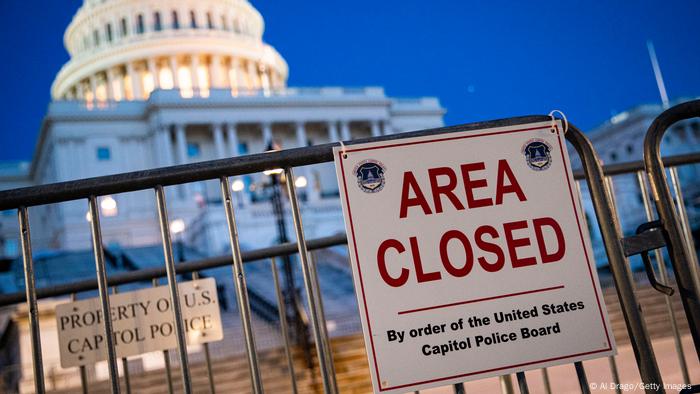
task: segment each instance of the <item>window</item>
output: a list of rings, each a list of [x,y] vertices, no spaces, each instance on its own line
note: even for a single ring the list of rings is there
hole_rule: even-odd
[[[162,30],[161,17],[160,12],[155,12],[154,15],[154,30],[156,31],[160,31]]]
[[[198,28],[197,27],[196,16],[194,11],[190,11],[190,27],[194,29]]]
[[[139,14],[137,17],[137,34],[143,34],[144,32],[144,21],[143,14]]]
[[[634,151],[634,147],[630,144],[629,143],[626,147],[626,149],[627,153],[631,155]]]
[[[111,24],[107,24],[106,27],[106,34],[107,40],[108,42],[112,42],[113,39],[112,26]]]
[[[208,12],[207,15],[207,25],[209,29],[213,29],[214,28],[212,18],[212,16],[210,12]]]
[[[192,158],[199,157],[201,153],[201,148],[199,143],[193,142],[189,142],[187,145],[187,153],[188,157]]]
[[[126,37],[128,35],[127,22],[126,18],[122,18],[120,22],[120,33],[122,37]]]
[[[98,30],[94,30],[93,33],[93,42],[95,47],[99,46],[100,40],[99,36],[99,32]]]
[[[97,152],[96,150],[98,162],[99,161],[107,161],[111,159],[111,152],[109,147],[103,146],[99,146],[101,147],[97,147]]]
[[[611,161],[616,162],[618,158],[617,152],[612,152],[610,155]]]
[[[245,154],[249,153],[249,151],[248,144],[245,142],[239,142],[238,147],[238,154]]]
[[[5,240],[4,241],[4,255],[7,257],[13,257],[19,255],[18,241],[14,239],[7,239]]]
[[[179,20],[177,11],[173,10],[172,13],[172,28],[176,30],[180,28]]]

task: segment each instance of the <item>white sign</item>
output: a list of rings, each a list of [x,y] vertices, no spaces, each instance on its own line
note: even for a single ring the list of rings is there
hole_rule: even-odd
[[[177,342],[168,286],[159,286],[141,290],[110,295],[110,304],[117,357],[125,357],[149,352],[177,348]],[[103,315],[98,297],[79,301],[58,305],[56,311],[61,363],[63,368],[90,364],[107,359],[107,348],[104,333]],[[191,345],[223,340],[223,332],[215,281],[212,277],[193,281],[179,283],[180,302],[187,343]]]
[[[337,147],[334,154],[350,249],[353,274],[375,393],[405,392],[610,355],[616,351],[596,272],[588,234],[576,193],[561,125],[547,122],[508,127],[460,132],[348,146],[344,153]]]

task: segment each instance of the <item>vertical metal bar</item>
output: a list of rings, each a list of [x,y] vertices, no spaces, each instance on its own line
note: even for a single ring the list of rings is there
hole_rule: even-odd
[[[614,356],[609,356],[608,359],[609,366],[611,371],[611,375],[613,382],[615,385],[616,394],[621,394],[619,372],[618,374],[617,364]],[[585,210],[584,202],[581,187],[581,181],[576,181],[575,183],[578,199],[580,205],[582,210]],[[584,215],[583,219],[587,227],[590,227],[590,223],[588,221],[588,216]],[[616,210],[613,212],[617,212]]]
[[[688,254],[691,262],[690,269],[696,281],[700,280],[698,273],[698,261],[696,249],[694,242],[691,228],[683,196],[682,188],[677,169],[677,167],[671,167],[670,170],[671,183],[675,194],[678,213],[682,229],[684,232]]]
[[[125,386],[126,390],[124,391],[128,394],[131,394],[131,389],[130,376],[128,368],[128,361],[125,357],[121,359],[122,363],[122,367],[124,379]]]
[[[99,211],[96,196],[91,196],[88,201],[89,203],[89,210],[93,248],[96,267],[96,273],[97,277],[99,298],[104,319],[104,328],[105,340],[107,348],[108,362],[111,390],[113,394],[120,394],[119,378],[116,353],[113,334],[113,327],[105,265],[100,223]]]
[[[271,266],[276,295],[278,306],[278,310],[280,322],[280,326],[285,350],[292,388],[293,394],[297,394],[298,390],[295,373],[294,362],[290,342],[286,313],[286,305],[280,286],[276,260],[272,257],[271,262]]]
[[[247,288],[241,255],[238,235],[231,195],[230,183],[228,177],[221,177],[220,182],[221,190],[225,208],[228,227],[229,227],[229,237],[232,253],[233,265],[232,263],[233,276],[240,316],[242,323],[247,352],[249,371],[254,394],[263,394],[263,386],[257,356],[255,342],[252,330],[250,306],[248,298]]]
[[[578,379],[580,388],[582,394],[590,394],[590,389],[587,377],[582,362],[575,362],[574,364]]]
[[[683,383],[689,384],[690,380],[685,356],[673,306],[671,296],[664,295],[664,297],[674,339],[674,342],[683,378]],[[644,175],[643,171],[637,171],[637,178],[645,210],[647,220],[650,221],[654,220],[654,215],[652,210]],[[667,268],[661,250],[657,249],[654,251],[661,283],[668,286],[670,282],[668,275]]]
[[[211,363],[210,351],[208,342],[203,344],[205,360],[205,364],[207,372],[209,386],[209,390],[210,394],[215,394],[216,392],[214,381],[213,373]],[[197,281],[200,277],[199,272],[196,271],[192,273],[192,279]]]
[[[300,259],[302,267],[314,334],[321,372],[326,393],[334,394],[338,392],[333,362],[331,355],[326,323],[323,310],[318,306],[321,294],[314,265],[309,262],[301,215],[295,189],[293,172],[291,168],[286,168],[285,171],[286,182],[295,228]]]
[[[121,358],[122,366],[122,371],[124,379],[124,382],[126,390],[126,394],[131,394],[131,390],[130,375],[128,365],[128,360],[125,356]],[[118,289],[115,285],[113,288],[113,294],[118,294]]]
[[[613,382],[615,385],[615,390],[616,394],[622,394],[622,390],[621,390],[619,373],[617,367],[616,361],[613,355],[608,357],[609,365],[611,370],[611,374]]]
[[[606,189],[604,176],[600,161],[589,139],[577,128],[571,123],[565,137],[575,147],[582,164],[591,196],[591,200],[598,219],[598,225],[603,239],[621,308],[625,321],[642,382],[659,384],[663,388],[663,380],[656,359],[649,335],[635,294],[631,271],[621,245],[622,233],[618,219],[612,207],[611,199]],[[658,391],[646,389],[647,394],[656,394],[666,391],[662,389]]]
[[[548,372],[547,368],[542,368],[541,370],[544,388],[545,394],[551,394],[551,386]]]
[[[87,394],[89,393],[88,386],[88,382],[87,371],[85,366],[80,366],[79,371],[80,371],[81,389],[82,394]]]
[[[607,176],[606,175],[605,180],[607,186],[608,194],[614,214],[618,221],[619,221],[619,211],[617,207],[617,203],[616,199],[614,182],[611,176]]]
[[[335,380],[335,373],[330,343],[330,338],[327,331],[327,326],[325,316],[323,301],[315,257],[313,252],[307,252],[307,256],[309,259],[309,270],[310,270],[313,288],[317,295],[317,313],[321,320],[322,336],[325,339],[326,343],[324,347],[324,355],[330,368]]]
[[[524,372],[517,372],[516,374],[518,382],[519,388],[521,394],[529,394],[529,390],[525,374]]]
[[[87,371],[85,366],[81,365],[80,367],[79,365],[79,372],[81,384],[81,390],[82,394],[87,394],[88,392],[88,386]],[[71,293],[70,298],[71,302],[76,302],[77,298],[75,293]]]
[[[453,385],[454,393],[455,394],[466,394],[465,390],[464,383],[457,383]]]
[[[30,228],[27,207],[20,207],[18,211],[18,219],[19,223],[24,267],[25,285],[28,313],[31,337],[31,345],[33,370],[35,390],[38,393],[45,393],[45,389],[39,321],[39,314],[36,297],[35,276],[31,242]]]
[[[156,199],[164,253],[167,277],[176,334],[177,340],[177,346],[181,368],[183,389],[185,394],[189,394],[192,392],[186,340],[179,295],[179,291],[177,281],[177,277],[173,255],[167,208],[163,187],[160,185],[155,188]]]
[[[499,380],[501,388],[501,393],[504,394],[514,394],[513,384],[511,375],[501,375],[503,376],[499,376]]]
[[[169,350],[163,350],[164,364],[166,375],[166,380],[168,388],[168,393],[173,394],[174,390],[173,385],[171,368]],[[159,286],[157,277],[152,280],[153,287],[157,287]]]

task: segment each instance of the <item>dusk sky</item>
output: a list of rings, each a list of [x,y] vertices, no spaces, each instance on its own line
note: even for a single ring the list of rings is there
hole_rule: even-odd
[[[445,120],[448,125],[527,114],[545,114],[554,108],[564,111],[571,122],[589,131],[616,113],[640,104],[660,102],[646,47],[647,38],[654,41],[669,95],[672,99],[700,95],[700,1],[541,1],[369,0],[317,0],[295,1],[251,0],[266,20],[265,41],[275,47],[288,62],[290,69],[289,86],[383,86],[390,96],[437,96],[448,111]],[[51,82],[68,57],[63,45],[63,32],[83,0],[0,0],[0,13],[4,21],[0,26],[0,47],[5,59],[0,65],[5,82],[0,94],[0,160],[31,160],[40,125],[48,104]]]

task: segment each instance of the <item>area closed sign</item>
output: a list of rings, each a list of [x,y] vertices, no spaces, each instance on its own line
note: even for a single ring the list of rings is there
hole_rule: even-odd
[[[375,392],[404,392],[615,354],[615,347],[591,252],[589,237],[578,200],[560,123],[544,122],[490,129],[456,132],[337,148],[334,153],[348,237],[354,280]]]

